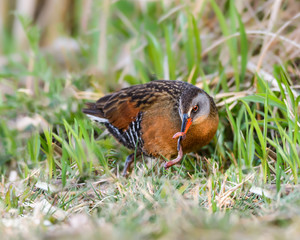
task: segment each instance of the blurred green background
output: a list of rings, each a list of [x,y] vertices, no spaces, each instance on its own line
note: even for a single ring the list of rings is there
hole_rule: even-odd
[[[1,0],[0,5],[0,129],[1,214],[0,231],[9,238],[32,238],[62,239],[91,237],[141,239],[195,238],[199,236],[219,239],[225,236],[229,238],[266,236],[269,240],[290,233],[289,240],[298,237],[299,209],[299,194],[300,136],[299,132],[300,36],[300,2],[296,0],[251,1],[215,0],[184,1],[126,0]],[[134,84],[144,83],[155,79],[166,79],[187,81],[202,88],[214,97],[219,110],[220,122],[216,136],[201,152],[190,154],[184,158],[183,163],[166,172],[162,167],[162,161],[144,159],[136,163],[132,173],[127,180],[119,177],[125,158],[131,152],[118,144],[102,127],[94,126],[81,112],[84,102],[93,101],[106,94]]]

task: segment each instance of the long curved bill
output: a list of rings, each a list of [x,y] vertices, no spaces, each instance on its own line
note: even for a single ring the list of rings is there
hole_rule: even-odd
[[[181,140],[185,138],[186,136],[186,134],[188,130],[192,123],[192,121],[191,117],[188,117],[188,114],[183,114],[183,116],[181,128],[181,132],[177,132],[173,137],[174,138],[172,139],[180,137],[179,138],[178,140],[178,144],[177,148],[179,152]]]

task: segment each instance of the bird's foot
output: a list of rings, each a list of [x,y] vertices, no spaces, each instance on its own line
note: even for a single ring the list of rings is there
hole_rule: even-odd
[[[183,156],[183,152],[181,144],[180,145],[180,149],[179,149],[177,158],[174,159],[166,163],[165,162],[164,168],[167,169],[172,166],[178,163],[182,160]]]
[[[174,139],[179,137],[183,137],[182,138],[183,141],[186,137],[186,133],[184,132],[176,132],[178,133],[174,134],[172,138]]]
[[[124,168],[122,174],[123,177],[127,177],[128,176],[128,172],[132,163],[134,162],[134,153],[130,154],[129,157],[128,155],[126,159]]]

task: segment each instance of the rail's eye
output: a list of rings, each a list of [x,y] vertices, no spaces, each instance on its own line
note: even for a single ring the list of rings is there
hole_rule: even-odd
[[[198,105],[195,105],[192,109],[192,110],[195,114],[197,112],[199,108]]]

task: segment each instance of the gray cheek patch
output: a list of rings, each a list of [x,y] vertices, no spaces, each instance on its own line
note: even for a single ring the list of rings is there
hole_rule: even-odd
[[[200,106],[199,107],[199,111],[196,114],[195,118],[202,116],[208,115],[210,112],[210,100],[208,96],[205,93],[201,92],[200,92],[193,98],[191,100],[188,104],[189,105],[185,104],[186,106],[186,112],[182,112],[183,106],[182,101],[182,97],[179,102],[179,107],[178,111],[181,119],[182,121],[182,114],[184,113],[188,113],[189,116],[191,116],[191,112],[193,107],[196,105]]]
[[[210,102],[209,97],[205,94],[201,93],[197,95],[196,98],[193,99],[193,104],[192,106],[198,105],[199,107],[199,111],[196,115],[200,117],[200,116],[207,115],[210,113]]]

